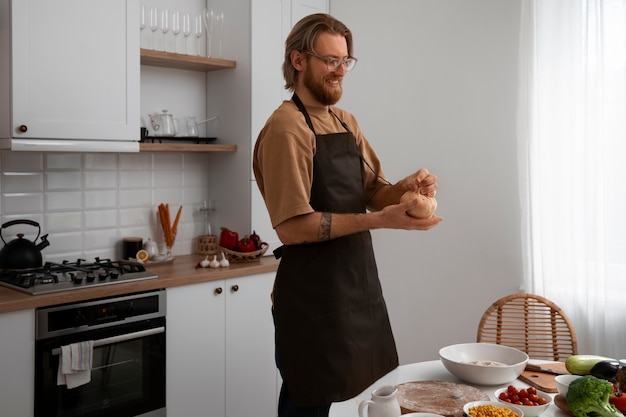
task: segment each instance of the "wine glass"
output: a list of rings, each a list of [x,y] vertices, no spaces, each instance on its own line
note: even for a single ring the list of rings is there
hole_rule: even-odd
[[[140,30],[142,34],[143,32],[146,27],[146,22],[145,7],[142,3],[140,10]]]
[[[140,30],[142,31],[145,29],[146,25],[146,18],[145,11],[145,7],[142,3],[140,10]]]
[[[176,54],[177,50],[177,37],[179,34],[181,30],[180,23],[180,13],[176,10],[172,15],[172,32],[174,36],[174,51]]]
[[[191,35],[190,16],[188,13],[183,16],[183,32],[185,41],[185,45],[184,51],[186,55],[187,53],[187,38]]]
[[[215,18],[215,14],[213,10],[205,8],[203,12],[203,18],[206,32],[207,36],[207,56],[210,57],[212,56],[212,37],[214,29]]]
[[[163,51],[167,50],[166,49],[166,35],[169,31],[169,9],[165,9],[161,11],[161,25],[162,37]]]
[[[203,27],[202,16],[198,14],[195,18],[195,29],[194,33],[197,40],[197,55],[200,56],[200,39],[203,35]]]
[[[217,57],[222,58],[223,33],[224,29],[224,13],[219,13],[216,17],[216,22],[215,27],[216,33],[218,40],[218,52]]]
[[[156,49],[156,32],[159,28],[158,15],[158,8],[154,7],[153,6],[150,10],[150,28],[152,32],[152,37],[153,49],[157,50]]]

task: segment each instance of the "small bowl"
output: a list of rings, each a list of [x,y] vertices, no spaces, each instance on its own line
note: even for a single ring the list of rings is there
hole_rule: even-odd
[[[518,408],[523,411],[525,417],[537,417],[542,413],[549,407],[552,402],[552,397],[544,392],[537,390],[536,395],[546,400],[546,404],[539,405],[533,406],[514,404],[509,403],[505,401],[499,399],[500,394],[507,391],[507,387],[496,391],[495,392],[495,396],[498,402],[504,405],[509,404],[514,406]]]
[[[400,417],[444,417],[444,416],[437,414],[421,412],[413,412],[411,413],[404,414]]]
[[[474,401],[464,405],[463,410],[465,416],[471,417],[470,409],[477,406],[486,405],[491,405],[496,407],[507,408],[513,411],[520,417],[524,417],[524,412],[518,407],[511,404],[494,401]]]
[[[524,370],[529,358],[527,354],[517,349],[503,345],[487,343],[464,343],[445,347],[439,350],[440,359],[448,371],[460,379],[474,384],[488,386],[508,384],[518,378]]]
[[[580,375],[571,375],[568,374],[564,375],[559,375],[555,377],[555,380],[558,392],[560,395],[564,396],[567,394],[570,383],[576,379],[577,379],[581,377]]]

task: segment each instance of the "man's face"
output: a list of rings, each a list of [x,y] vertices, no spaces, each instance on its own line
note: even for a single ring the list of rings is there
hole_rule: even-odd
[[[324,105],[333,105],[338,102],[342,95],[342,81],[347,69],[344,65],[340,65],[333,71],[329,70],[325,61],[314,56],[308,55],[308,64],[302,75],[304,85],[319,102]],[[326,33],[322,33],[317,40],[315,44],[315,53],[323,57],[327,57],[339,59],[345,59],[348,55],[346,39],[340,35]]]

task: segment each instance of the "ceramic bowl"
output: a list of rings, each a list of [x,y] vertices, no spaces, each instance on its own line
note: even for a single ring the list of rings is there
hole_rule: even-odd
[[[546,404],[539,405],[533,406],[529,406],[516,404],[512,404],[523,411],[525,417],[537,417],[542,413],[549,407],[552,402],[552,397],[546,393],[538,390],[537,391],[536,395],[546,400]],[[507,387],[496,391],[495,392],[495,396],[500,404],[511,404],[499,399],[500,393],[507,391]],[[523,387],[515,387],[520,391]]]
[[[558,392],[560,395],[565,396],[567,393],[569,386],[570,383],[576,379],[580,378],[582,376],[578,375],[572,375],[566,374],[568,375],[559,375],[555,377],[555,380]]]
[[[517,349],[502,345],[486,343],[467,343],[448,346],[440,349],[439,354],[441,361],[448,371],[460,379],[473,384],[490,386],[506,384],[515,380],[524,370],[529,358],[527,354]]]
[[[519,408],[510,404],[506,403],[502,403],[495,401],[476,401],[465,404],[463,408],[464,415],[471,417],[470,410],[473,407],[485,405],[491,405],[496,407],[500,407],[507,408],[513,411],[520,417],[524,417],[524,412]]]
[[[411,413],[404,414],[400,417],[445,417],[443,416],[438,414],[419,412],[415,412]]]

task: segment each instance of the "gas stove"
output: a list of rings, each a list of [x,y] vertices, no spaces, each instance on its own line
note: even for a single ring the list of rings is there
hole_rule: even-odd
[[[64,261],[60,263],[46,262],[42,267],[23,270],[0,270],[0,285],[33,295],[35,295],[115,284],[157,278],[158,276],[146,270],[143,263],[123,260],[115,261],[108,259],[101,259],[96,257],[93,262],[87,262],[82,259],[72,262]]]

